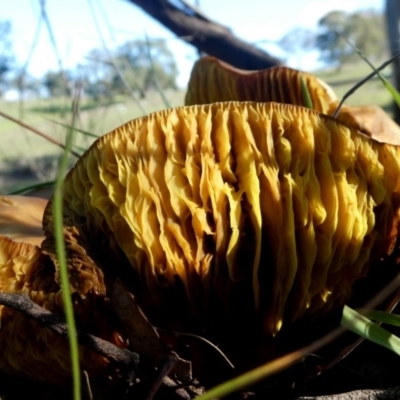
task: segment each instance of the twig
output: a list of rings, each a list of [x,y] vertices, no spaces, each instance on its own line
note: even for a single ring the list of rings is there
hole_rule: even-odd
[[[180,332],[172,331],[166,329],[155,327],[157,331],[166,333],[171,335],[175,337],[187,337],[194,338],[206,344],[215,350],[215,351],[221,355],[221,356],[233,370],[235,367],[231,361],[230,362],[229,358],[222,352],[223,351],[210,341],[201,336],[189,333],[184,333]]]
[[[0,292],[0,304],[9,307],[26,315],[40,322],[60,336],[67,338],[67,326],[62,320],[47,310],[34,303],[26,294],[8,293]],[[125,367],[127,371],[135,370],[140,358],[137,354],[125,349],[120,348],[107,341],[82,331],[78,331],[77,334],[78,341],[81,345],[85,346],[106,357],[111,361],[121,365]]]
[[[0,112],[0,116],[1,116],[33,132],[47,140],[63,149],[67,148],[66,147],[65,145],[53,138],[46,134],[27,124],[5,113],[1,111]],[[70,149],[70,153],[75,156],[75,157],[80,158],[80,154]]]

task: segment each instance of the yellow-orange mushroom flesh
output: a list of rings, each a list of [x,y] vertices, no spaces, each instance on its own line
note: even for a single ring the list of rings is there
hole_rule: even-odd
[[[70,381],[71,377],[70,352],[67,340],[23,312],[0,305],[0,317],[1,321],[0,338],[0,369],[10,374],[26,377],[36,381],[64,384]],[[0,235],[0,292],[19,294],[25,294],[35,303],[61,317],[63,313],[63,306],[61,288],[57,281],[55,268],[49,257],[43,254],[37,246],[26,243],[18,243],[6,237]],[[107,319],[107,312],[101,304],[100,296],[96,299],[74,299],[75,315],[80,328],[113,342],[118,338],[113,336],[118,327],[112,325],[112,319]],[[91,377],[111,375],[115,377],[118,372],[113,368],[109,369],[109,360],[86,347],[79,347],[81,367],[87,371]]]
[[[185,105],[207,104],[215,102],[232,101],[278,102],[302,106],[306,106],[301,81],[302,79],[310,95],[314,110],[327,114],[337,105],[337,98],[331,88],[323,82],[310,74],[282,66],[256,71],[249,71],[238,69],[213,57],[203,57],[196,62],[192,70],[185,99]]]
[[[322,312],[345,301],[350,295],[353,282],[365,274],[372,250],[384,255],[389,250],[392,229],[399,210],[393,208],[393,196],[398,194],[399,152],[397,147],[379,143],[331,118],[305,108],[273,103],[237,103],[231,102],[171,109],[129,122],[98,140],[79,161],[64,183],[64,223],[72,290],[83,295],[104,290],[103,270],[117,274],[124,257],[146,283],[148,292],[154,295],[181,282],[194,312],[201,318],[209,308],[220,307],[235,318],[234,304],[245,304],[247,313],[263,314],[266,331],[274,335],[285,321],[294,321],[305,313]],[[42,248],[54,258],[53,221],[51,207],[47,207],[44,219],[46,238]]]
[[[302,80],[309,93],[313,109],[328,115],[333,115],[339,105],[339,101],[331,88],[321,80],[310,74],[285,67],[277,67],[256,71],[249,71],[238,69],[213,57],[203,57],[196,62],[192,70],[185,100],[185,105],[205,104],[222,101],[246,101],[267,102],[272,101],[302,106],[306,106],[301,80]],[[400,145],[400,128],[383,109],[377,106],[352,106],[342,105],[336,118],[345,124],[361,131],[379,142]]]

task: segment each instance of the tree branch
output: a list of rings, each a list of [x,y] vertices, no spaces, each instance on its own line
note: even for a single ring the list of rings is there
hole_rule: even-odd
[[[263,69],[275,66],[281,65],[281,61],[274,57],[233,35],[229,29],[211,20],[198,10],[182,0],[173,3],[168,0],[128,0],[129,2],[138,6],[178,36],[194,46],[200,51],[216,57],[238,68],[249,70]],[[176,3],[181,4],[180,8]]]
[[[6,293],[0,292],[0,304],[6,306],[23,313],[28,316],[40,322],[61,336],[67,337],[67,326],[57,317],[49,311],[41,307],[32,301],[28,296],[24,294]],[[109,360],[125,367],[127,372],[132,372],[136,371],[139,360],[139,356],[137,354],[125,349],[120,348],[107,341],[81,331],[77,332],[78,342],[82,345],[87,347],[108,358]]]

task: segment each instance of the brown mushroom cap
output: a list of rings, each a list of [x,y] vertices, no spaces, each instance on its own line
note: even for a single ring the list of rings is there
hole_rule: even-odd
[[[280,66],[258,71],[247,71],[239,69],[213,57],[208,56],[201,58],[194,64],[189,82],[185,100],[185,105],[205,104],[226,101],[244,101],[267,102],[271,101],[296,105],[305,106],[304,97],[301,87],[302,78],[309,91],[314,110],[327,114],[337,103],[336,96],[330,87],[312,75],[289,68]]]
[[[0,369],[8,373],[26,377],[38,381],[57,383],[65,383],[70,381],[71,374],[69,346],[67,340],[21,312],[4,306],[0,306],[1,327],[0,332]],[[62,296],[60,286],[55,279],[55,268],[49,257],[43,254],[37,246],[26,243],[18,243],[6,237],[0,235],[0,292],[27,294],[33,302],[58,315],[63,315]],[[75,301],[75,313],[79,326],[89,332],[94,333],[113,342],[115,327],[103,328],[106,324],[106,316],[104,312],[101,316],[101,307],[88,306],[87,302]],[[115,370],[108,370],[109,360],[84,347],[80,347],[80,353],[81,367],[87,371],[92,377],[99,375],[115,374]]]
[[[345,105],[341,107],[338,116],[339,120],[349,126],[352,126],[376,140],[382,143],[386,143],[400,146],[400,128],[383,109],[375,105],[361,106],[347,106]]]
[[[305,106],[303,94],[301,88],[301,80],[302,78],[309,92],[314,110],[330,115],[334,113],[339,103],[333,91],[327,84],[310,74],[285,67],[275,67],[258,71],[247,71],[238,69],[213,57],[203,57],[196,62],[192,71],[185,100],[185,105],[204,104],[222,101],[258,101],[267,102],[271,101],[296,105]],[[384,110],[377,106],[341,106],[337,119],[349,126],[358,129],[379,142],[400,145],[400,128],[389,116]]]
[[[183,286],[192,309],[199,318],[206,316],[208,310],[218,310],[234,318],[257,313],[263,316],[267,333],[276,334],[284,321],[294,321],[305,313],[322,312],[343,303],[350,295],[353,282],[365,274],[371,254],[381,255],[389,251],[395,215],[392,198],[399,192],[399,148],[379,143],[325,115],[300,107],[274,103],[239,103],[231,102],[171,109],[129,122],[101,138],[87,151],[67,177],[64,184],[64,226],[72,290],[84,297],[94,293],[105,293],[107,285],[104,275],[118,275],[127,264],[145,282],[150,301],[169,287]],[[46,238],[42,247],[56,262],[54,252],[53,218],[48,205],[43,221]]]
[[[33,244],[39,246],[44,238],[44,235],[42,227],[42,219],[47,200],[41,198],[21,196],[0,196],[0,235],[4,235],[12,239],[16,242],[23,242]]]

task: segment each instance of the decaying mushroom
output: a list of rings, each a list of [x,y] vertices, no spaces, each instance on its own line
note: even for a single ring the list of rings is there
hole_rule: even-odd
[[[204,104],[222,101],[259,101],[264,102],[273,101],[295,105],[306,106],[301,86],[301,78],[310,93],[313,109],[328,115],[333,115],[339,104],[338,100],[334,92],[327,84],[310,74],[285,67],[275,67],[258,71],[247,71],[238,69],[213,57],[203,57],[196,62],[192,71],[185,100],[185,105]],[[345,106],[341,106],[337,119],[359,130],[378,141],[395,145],[400,145],[400,127],[378,106]]]
[[[206,327],[216,321],[259,320],[266,335],[276,335],[282,325],[296,320],[306,314],[324,313],[343,304],[351,294],[353,282],[366,274],[369,262],[389,254],[397,237],[399,214],[399,148],[378,142],[326,115],[301,107],[275,103],[228,102],[171,109],[131,121],[96,141],[66,177],[63,187],[63,222],[71,289],[79,327],[121,345],[126,345],[109,301],[114,280],[119,277],[137,296],[141,305],[149,315],[161,305],[165,307],[174,299],[175,313],[187,303],[195,319]],[[0,238],[0,291],[26,292],[37,303],[56,313],[62,313],[51,200],[45,210],[43,221],[45,239],[40,248]],[[4,356],[0,360],[0,368],[35,378],[40,363],[48,363],[50,376],[43,378],[50,381],[62,380],[69,371],[66,343],[63,348],[45,328],[36,327],[37,337],[27,349],[22,344],[32,322],[2,306],[0,340]],[[99,373],[108,366],[104,358],[97,356],[89,370]]]
[[[2,324],[0,331],[0,369],[11,374],[27,377],[34,380],[55,383],[64,383],[70,381],[71,371],[68,341],[23,313],[4,306],[0,306],[0,316]],[[27,294],[33,302],[59,316],[63,315],[62,297],[60,285],[55,277],[56,273],[53,262],[37,246],[27,243],[19,243],[0,235],[0,292]],[[121,347],[126,347],[126,340],[121,335],[123,334],[113,313],[100,301],[96,304],[87,305],[84,299],[75,299],[74,303],[76,319],[80,327]],[[81,365],[92,377],[109,375],[117,377],[118,371],[114,368],[110,369],[108,359],[85,347],[80,347],[80,359]]]

